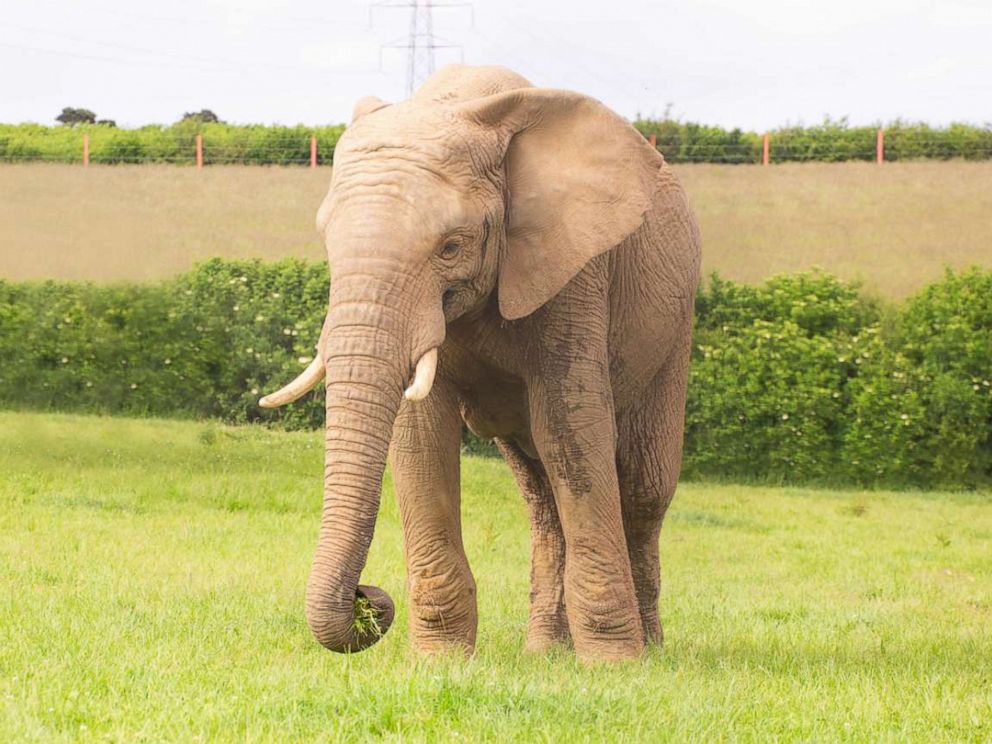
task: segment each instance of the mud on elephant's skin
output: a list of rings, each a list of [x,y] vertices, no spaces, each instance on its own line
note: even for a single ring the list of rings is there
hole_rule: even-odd
[[[393,603],[381,589],[358,585],[372,538],[387,455],[392,465],[405,538],[412,643],[420,651],[475,647],[477,619],[475,585],[461,537],[459,449],[462,420],[480,436],[495,438],[523,493],[531,520],[532,564],[528,649],[571,641],[581,658],[620,659],[639,657],[646,643],[660,641],[658,536],[680,467],[692,306],[699,268],[699,231],[682,189],[664,160],[630,125],[596,101],[574,92],[536,88],[503,68],[454,66],[440,70],[408,101],[391,105],[370,97],[357,103],[352,124],[338,143],[330,189],[317,214],[317,225],[325,239],[333,280],[315,362],[294,383],[262,400],[263,405],[287,404],[326,378],[326,468],[320,535],[306,596],[307,621],[320,643],[335,651],[359,651],[376,641],[392,619]],[[356,612],[379,620],[377,633],[356,620]]]

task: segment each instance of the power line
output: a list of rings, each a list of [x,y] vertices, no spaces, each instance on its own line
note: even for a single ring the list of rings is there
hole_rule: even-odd
[[[235,74],[234,70],[229,71],[221,69],[204,67],[200,65],[186,64],[179,62],[148,60],[137,60],[74,52],[62,50],[0,42],[0,48],[5,48],[23,51],[99,62],[103,62],[133,66],[166,66],[185,69],[192,69],[206,72],[217,73]]]
[[[65,50],[50,49],[0,42],[0,46],[31,51],[105,62],[119,62],[131,65],[173,66],[210,72],[244,72],[245,68],[251,67],[299,72],[333,72],[339,74],[368,74],[381,72],[381,68],[362,70],[335,70],[261,62],[192,56],[135,46],[90,39],[68,34],[3,22],[0,27],[53,37],[88,45],[165,58],[161,60],[139,60],[102,56]],[[164,60],[176,60],[168,63]]]

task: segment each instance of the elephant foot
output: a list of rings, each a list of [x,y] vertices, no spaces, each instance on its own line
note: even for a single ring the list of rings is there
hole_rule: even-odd
[[[470,627],[456,627],[440,631],[434,627],[428,632],[423,627],[417,628],[411,628],[411,645],[418,654],[427,655],[462,655],[467,657],[475,653],[476,631],[474,624]]]
[[[412,646],[419,652],[425,654],[440,654],[461,653],[467,656],[473,653],[476,641],[477,625],[476,588],[470,573],[443,572],[428,574],[415,574],[410,580],[410,595],[409,622]]]
[[[589,664],[630,661],[640,660],[646,650],[643,640],[639,639],[587,638],[581,644],[577,642],[575,648],[577,655],[582,662]]]
[[[529,624],[525,646],[526,651],[536,653],[544,652],[556,647],[567,646],[572,641],[564,614],[551,616],[532,616]]]
[[[645,640],[648,645],[657,645],[659,646],[663,644],[663,629],[658,616],[657,612],[646,612],[642,611],[641,616],[642,624]]]
[[[571,634],[577,656],[584,662],[602,662],[633,660],[640,658],[645,650],[645,640],[640,615],[634,606],[625,611],[621,608],[600,606],[593,612],[572,611],[570,606],[568,615]]]
[[[458,658],[468,658],[472,656],[475,650],[474,643],[464,639],[432,639],[414,638],[412,644],[418,655],[429,657]]]

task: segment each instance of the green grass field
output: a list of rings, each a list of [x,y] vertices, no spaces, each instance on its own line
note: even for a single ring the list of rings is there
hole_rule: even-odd
[[[322,462],[321,436],[178,422],[0,413],[0,741],[339,741],[377,739],[412,741],[699,741],[726,740],[989,741],[992,730],[992,493],[839,492],[688,483],[681,486],[663,531],[663,615],[668,640],[638,664],[583,667],[567,652],[535,657],[522,653],[528,590],[528,546],[523,505],[501,461],[466,457],[463,476],[466,543],[480,591],[479,649],[473,659],[415,659],[407,641],[402,550],[396,507],[388,484],[366,577],[398,600],[398,622],[381,644],[355,657],[332,655],[316,645],[303,622],[303,590],[318,526]]]

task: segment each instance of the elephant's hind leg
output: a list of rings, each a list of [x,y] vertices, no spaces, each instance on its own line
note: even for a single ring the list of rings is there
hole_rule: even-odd
[[[496,443],[513,473],[527,505],[531,526],[531,549],[532,553],[531,572],[530,611],[526,647],[530,651],[541,651],[570,639],[564,601],[564,579],[565,541],[552,489],[543,465],[530,457],[515,443],[506,439],[497,439]]]
[[[659,539],[662,522],[675,490],[681,465],[689,346],[686,338],[684,349],[679,349],[668,366],[659,372],[646,395],[619,417],[617,466],[620,485],[623,522],[644,636],[648,642],[661,643],[664,636],[659,616],[660,572]]]

